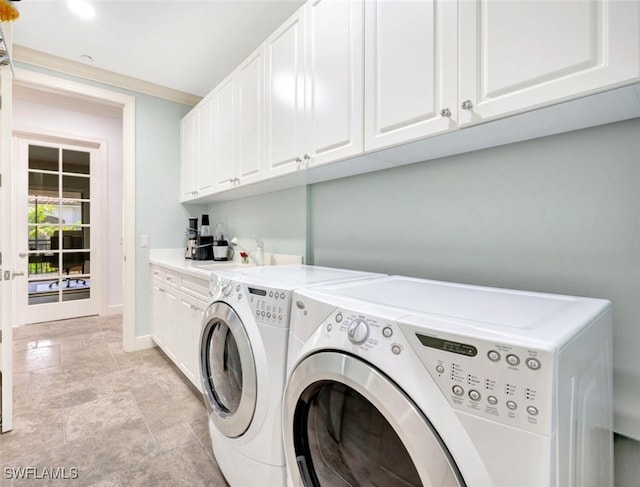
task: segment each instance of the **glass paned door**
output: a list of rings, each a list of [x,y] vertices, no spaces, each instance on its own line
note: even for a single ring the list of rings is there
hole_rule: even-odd
[[[23,309],[28,316],[22,321],[26,323],[94,314],[95,290],[93,284],[92,265],[95,256],[91,246],[92,228],[92,214],[95,205],[92,176],[92,168],[95,150],[71,146],[30,143],[25,141],[20,151],[27,165],[25,184],[26,212],[26,223],[27,252],[22,254],[28,256],[26,289]],[[59,307],[54,306],[72,302],[75,306]]]

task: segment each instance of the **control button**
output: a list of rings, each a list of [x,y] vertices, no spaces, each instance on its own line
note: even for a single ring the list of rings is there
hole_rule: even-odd
[[[457,385],[454,385],[452,388],[452,392],[457,396],[463,396],[464,394],[464,390],[461,386]]]
[[[256,310],[256,316],[260,316],[260,311],[258,310]]]
[[[225,285],[222,288],[222,292],[225,297],[229,296],[232,290],[232,286],[230,283]]]
[[[241,287],[239,284],[237,285],[236,286],[236,292],[239,292]]]
[[[328,332],[332,331],[333,326],[332,325],[331,323],[328,323],[326,328]]]
[[[501,357],[500,353],[494,350],[492,350],[488,352],[487,355],[490,361],[497,362],[499,361]]]
[[[528,406],[527,409],[528,414],[532,416],[537,416],[539,412],[537,408],[534,406]]]
[[[350,341],[354,344],[358,345],[364,343],[368,339],[369,335],[369,325],[365,321],[360,319],[356,319],[349,324],[348,331],[348,336]]]
[[[492,405],[496,405],[498,403],[498,399],[494,396],[488,396],[487,399],[488,403]]]
[[[393,344],[391,348],[391,350],[393,354],[398,355],[402,352],[402,348],[401,346],[397,344]]]
[[[470,390],[468,394],[471,400],[472,399],[474,401],[478,401],[481,399],[481,395],[478,391],[474,390]]]
[[[281,321],[282,321],[283,317],[282,315],[279,315],[278,319]]]
[[[387,326],[383,328],[382,333],[384,337],[389,338],[393,335],[393,331],[391,327]]]
[[[267,318],[271,318],[271,313],[269,312],[267,312]]]
[[[273,297],[273,291],[270,291],[269,293],[269,297]]]
[[[335,321],[338,323],[342,322],[343,318],[343,315],[340,313],[338,313],[335,318]]]
[[[280,297],[282,298],[280,299],[285,299],[285,297],[286,297],[284,292],[282,292]]]
[[[440,374],[443,374],[445,372],[445,368],[441,365],[437,365],[436,367],[436,371]]]
[[[526,366],[532,370],[538,370],[541,366],[541,364],[539,360],[535,358],[528,358],[526,361]]]
[[[517,405],[514,401],[508,400],[506,403],[507,408],[511,410],[516,410],[518,406]]]
[[[513,354],[510,354],[506,356],[506,360],[509,365],[516,366],[520,364],[520,360],[519,357]]]

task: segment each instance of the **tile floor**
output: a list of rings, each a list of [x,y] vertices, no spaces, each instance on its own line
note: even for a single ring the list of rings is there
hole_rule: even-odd
[[[205,408],[199,394],[163,354],[154,348],[127,354],[122,349],[121,315],[92,317],[25,326],[14,330],[14,430],[0,436],[0,486],[46,485],[85,486],[227,486],[212,455]],[[19,478],[19,467],[31,468],[30,478]],[[41,479],[54,476],[47,471],[74,479]]]

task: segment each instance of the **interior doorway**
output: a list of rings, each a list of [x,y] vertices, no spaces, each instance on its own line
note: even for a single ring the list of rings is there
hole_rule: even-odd
[[[104,147],[91,141],[27,138],[23,136],[17,138],[16,149],[16,240],[15,246],[18,250],[18,266],[26,269],[23,279],[16,280],[17,320],[19,325],[100,314],[100,305],[106,298],[105,252],[100,243],[104,242],[105,220],[100,215],[107,204],[105,172]]]

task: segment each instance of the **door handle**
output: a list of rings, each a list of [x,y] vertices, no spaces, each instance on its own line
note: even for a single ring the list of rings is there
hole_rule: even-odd
[[[18,271],[19,272],[6,270],[5,272],[4,270],[4,280],[11,280],[18,276],[23,276],[25,275],[24,272]]]

